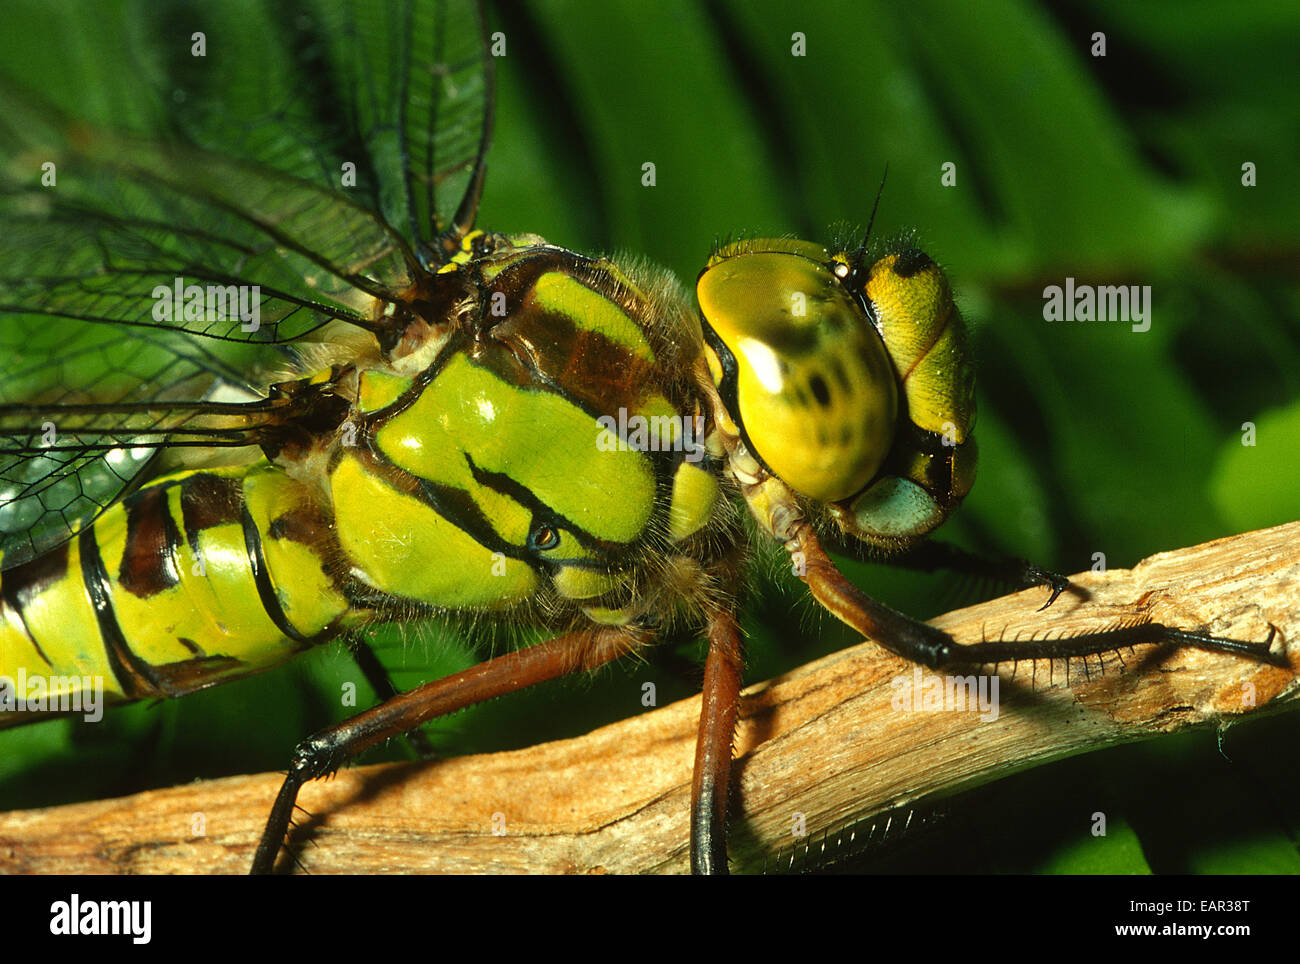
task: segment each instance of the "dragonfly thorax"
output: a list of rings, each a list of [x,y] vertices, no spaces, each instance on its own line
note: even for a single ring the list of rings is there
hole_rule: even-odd
[[[497,246],[454,263],[463,289],[474,293],[471,305],[432,363],[416,376],[374,370],[359,377],[357,445],[340,447],[328,482],[340,544],[356,575],[376,591],[445,609],[500,609],[551,598],[606,623],[632,619],[640,613],[642,588],[666,558],[708,525],[720,497],[714,472],[705,458],[700,407],[678,369],[685,356],[656,326],[671,306],[613,263],[542,244],[514,245],[499,238]]]

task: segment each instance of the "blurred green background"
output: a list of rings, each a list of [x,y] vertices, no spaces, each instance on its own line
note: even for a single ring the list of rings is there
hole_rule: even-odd
[[[629,252],[669,266],[690,286],[716,240],[748,233],[828,238],[834,224],[865,225],[885,164],[890,170],[873,233],[882,239],[910,230],[949,274],[978,347],[980,470],[974,491],[940,537],[1071,573],[1088,568],[1099,551],[1114,569],[1156,552],[1300,518],[1300,190],[1300,7],[1291,2],[872,3],[664,2],[513,1],[492,6],[492,27],[506,32],[507,56],[498,61],[497,128],[480,226],[535,233],[581,252]],[[1294,714],[1242,724],[1222,736],[1205,730],[1053,764],[991,785],[951,804],[953,815],[933,832],[862,862],[860,869],[1053,872],[1300,872],[1300,723]],[[157,708],[131,708],[92,728],[56,723],[0,734],[0,808],[116,795],[205,776],[283,769],[295,741],[345,712],[334,695],[356,672],[334,645],[269,674]],[[698,688],[697,645],[686,640],[653,662],[541,687],[430,725],[440,752],[455,754],[510,748],[568,735],[641,711],[641,683],[656,680],[661,706]],[[767,557],[745,622],[753,644],[748,678],[755,682],[854,642],[849,633],[817,614]],[[1044,322],[1042,288],[1070,276],[1082,283],[1151,285],[1152,327]],[[924,619],[998,591],[952,579],[849,564],[854,579],[888,603]],[[476,657],[447,633],[409,630],[377,639],[401,686],[472,664]],[[1095,809],[1110,814],[1110,836],[1091,838],[1087,820]],[[1242,446],[1242,423],[1255,423],[1257,445]],[[940,185],[944,163],[955,164],[956,186]],[[1257,186],[1242,186],[1244,163],[1256,165]],[[656,186],[642,186],[644,163],[655,164]],[[806,37],[806,55],[791,56],[794,33]],[[1105,57],[1091,56],[1096,32],[1105,34]]]

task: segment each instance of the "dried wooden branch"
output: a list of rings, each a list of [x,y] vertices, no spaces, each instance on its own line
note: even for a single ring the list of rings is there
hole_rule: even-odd
[[[1091,599],[1065,594],[1048,612],[1038,613],[1044,590],[1020,593],[946,615],[933,622],[962,641],[979,642],[986,632],[1040,636],[1102,628],[1144,614],[1157,621],[1258,641],[1277,626],[1276,648],[1289,645],[1291,670],[1201,651],[1119,653],[1070,663],[1068,687],[1061,662],[1001,666],[997,720],[982,722],[977,712],[908,711],[891,706],[916,667],[867,642],[746,690],[737,748],[738,801],[745,815],[745,839],[733,842],[733,860],[789,844],[793,813],[802,811],[811,830],[985,781],[1019,768],[1096,748],[1297,704],[1300,656],[1300,522],[1151,557],[1132,569],[1074,576]],[[392,764],[353,768],[304,789],[299,802],[307,812],[296,834],[301,862],[311,872],[589,873],[684,872],[688,866],[688,811],[698,696],[570,740],[515,751],[425,764]],[[0,871],[59,873],[238,873],[246,870],[281,776],[267,774],[205,782],[120,799],[0,815]]]

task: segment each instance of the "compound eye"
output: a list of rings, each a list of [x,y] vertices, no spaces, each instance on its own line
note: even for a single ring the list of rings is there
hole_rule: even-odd
[[[967,332],[942,271],[923,251],[911,249],[879,259],[868,271],[862,291],[872,307],[884,343],[900,376],[909,420],[921,430],[946,438],[950,446],[964,444],[973,431],[975,416],[974,360]]]
[[[819,501],[839,501],[858,493],[877,474],[893,443],[898,411],[897,377],[885,347],[861,306],[845,289],[824,258],[817,260],[786,243],[784,248],[724,252],[699,278],[696,291],[711,346],[720,357],[724,376],[722,398],[756,454],[773,473],[801,494]]]

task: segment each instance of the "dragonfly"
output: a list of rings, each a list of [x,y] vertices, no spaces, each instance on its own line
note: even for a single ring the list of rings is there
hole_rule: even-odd
[[[321,4],[285,16],[254,5],[211,8],[144,59],[153,97],[121,101],[89,125],[13,83],[6,99],[4,334],[3,567],[9,629],[4,669],[95,669],[121,701],[176,696],[237,680],[380,622],[416,622],[455,613],[545,625],[554,637],[482,664],[488,688],[472,689],[464,672],[400,694],[358,642],[355,649],[383,703],[300,743],[253,864],[270,871],[279,855],[298,788],[378,742],[476,699],[638,652],[681,621],[703,630],[709,644],[692,816],[692,864],[699,872],[726,872],[724,822],[742,651],[734,598],[752,525],[785,548],[816,601],[855,630],[926,666],[1080,656],[1131,644],[1175,641],[1270,660],[1269,645],[1152,624],[1064,640],[967,647],[874,601],[838,572],[806,510],[821,507],[837,537],[897,552],[930,533],[956,508],[974,480],[974,375],[963,326],[942,272],[919,248],[873,251],[859,238],[833,245],[761,238],[716,246],[691,296],[664,272],[578,254],[526,234],[492,234],[477,223],[493,117],[491,44],[474,4]],[[637,418],[673,428],[649,453],[626,426]],[[83,651],[59,641],[39,620],[83,628]],[[1027,566],[1019,577],[1056,597],[1061,577]],[[267,47],[273,36],[299,53],[278,60]],[[250,64],[287,72],[269,86]],[[293,95],[264,105],[265,87]]]

